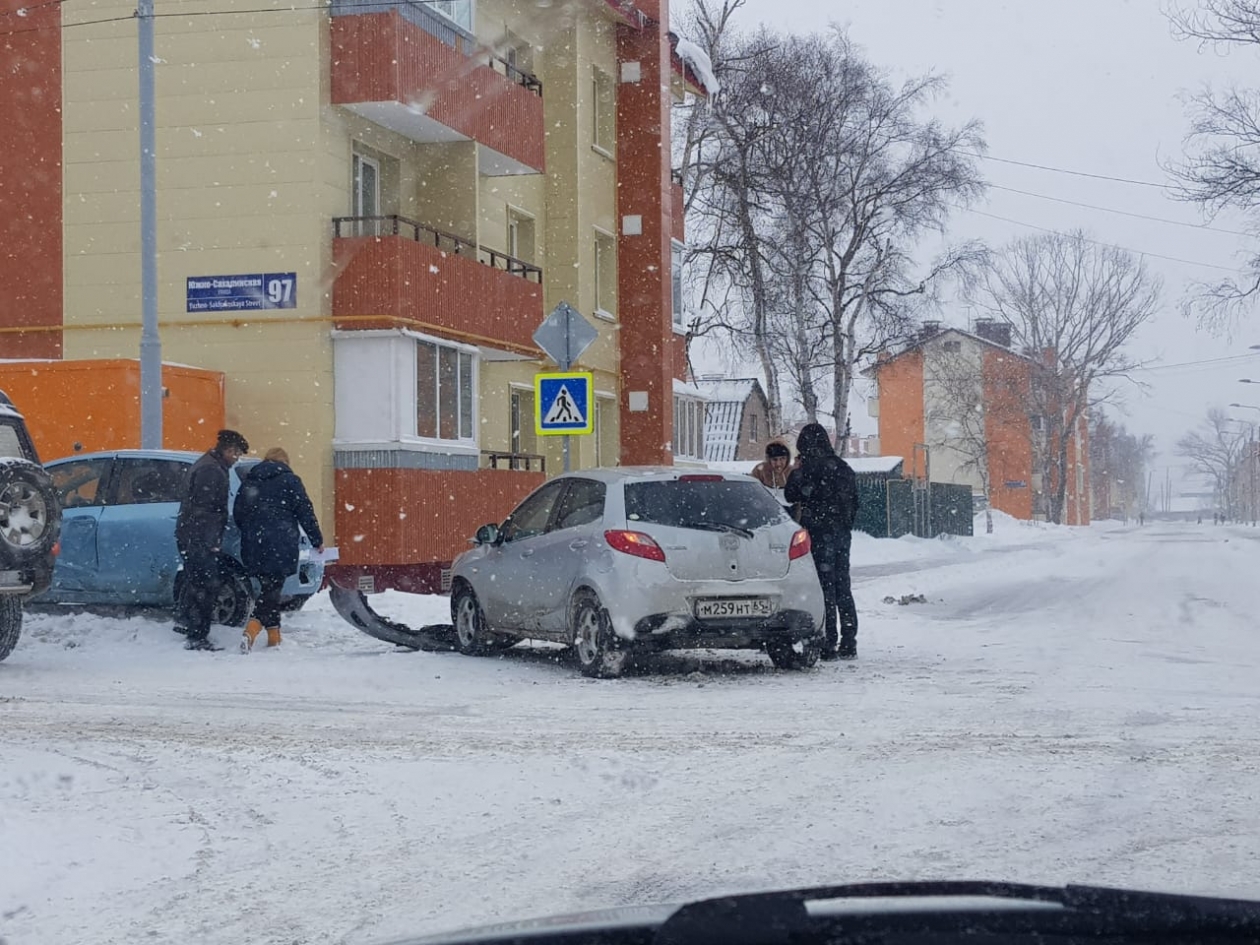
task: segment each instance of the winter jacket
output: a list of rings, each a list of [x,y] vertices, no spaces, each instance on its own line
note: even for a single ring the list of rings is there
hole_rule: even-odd
[[[176,542],[181,551],[196,549],[219,551],[228,519],[229,472],[232,465],[216,450],[210,450],[197,460],[190,469],[185,496],[181,502],[176,525]]]
[[[312,504],[300,479],[286,464],[276,461],[264,461],[255,466],[244,478],[234,506],[233,516],[241,534],[241,560],[252,575],[290,575],[297,569],[299,549],[299,525],[304,530],[314,546],[323,546],[323,539]]]
[[[780,490],[784,488],[791,469],[790,465],[786,465],[782,470],[776,470],[771,464],[769,460],[764,460],[756,465],[750,474],[769,489]]]
[[[804,429],[798,442],[799,465],[791,471],[785,490],[785,498],[790,503],[798,504],[800,512],[799,523],[812,533],[832,532],[839,530],[851,530],[856,519],[859,503],[856,475],[848,463],[835,454],[823,428],[817,427],[822,436],[807,432],[815,425],[809,425]]]

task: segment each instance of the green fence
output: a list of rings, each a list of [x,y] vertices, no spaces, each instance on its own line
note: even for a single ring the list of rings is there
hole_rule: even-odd
[[[971,486],[966,485],[934,483],[929,486],[906,479],[858,474],[860,506],[855,528],[876,537],[901,537],[905,535],[917,535],[921,537],[935,537],[942,534],[973,535],[974,510]]]

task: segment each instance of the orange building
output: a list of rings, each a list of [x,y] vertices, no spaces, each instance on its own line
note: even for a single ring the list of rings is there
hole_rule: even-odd
[[[904,456],[906,473],[936,482],[970,484],[975,494],[987,494],[989,506],[1023,520],[1045,519],[1056,482],[1046,482],[1039,459],[1052,444],[1047,441],[1043,419],[1029,411],[1034,358],[1011,349],[1010,327],[995,321],[977,321],[974,333],[928,323],[915,341],[900,352],[884,356],[866,373],[876,378],[880,451],[887,456]],[[1084,419],[1067,444],[1068,478],[1063,519],[1066,524],[1089,524],[1088,456]]]

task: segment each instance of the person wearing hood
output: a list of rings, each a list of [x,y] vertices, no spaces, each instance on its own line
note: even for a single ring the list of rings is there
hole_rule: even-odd
[[[812,423],[802,428],[797,441],[798,465],[790,472],[785,489],[785,498],[799,509],[800,523],[809,533],[814,561],[822,588],[826,610],[826,634],[822,655],[824,659],[855,659],[858,623],[850,576],[851,533],[859,506],[856,476],[852,468],[834,450],[827,432],[820,424]]]
[[[238,431],[224,429],[218,432],[215,446],[200,457],[190,468],[185,492],[176,519],[175,535],[177,548],[183,562],[183,581],[177,608],[176,631],[187,635],[186,649],[213,651],[219,648],[210,640],[209,633],[216,602],[223,582],[220,561],[222,542],[228,518],[229,476],[231,467],[250,450],[248,442]]]
[[[765,460],[759,463],[752,469],[751,474],[769,490],[781,504],[785,504],[783,492],[790,470],[791,457],[789,448],[783,442],[773,441],[765,446]]]
[[[266,627],[268,648],[281,644],[280,611],[281,591],[286,579],[297,569],[299,554],[299,525],[318,552],[323,552],[323,538],[312,504],[301,480],[291,469],[287,452],[278,446],[267,451],[264,459],[245,476],[235,502],[233,516],[241,534],[241,559],[250,575],[259,581],[261,590],[254,616],[247,622],[241,641],[241,653],[249,653],[262,629]]]

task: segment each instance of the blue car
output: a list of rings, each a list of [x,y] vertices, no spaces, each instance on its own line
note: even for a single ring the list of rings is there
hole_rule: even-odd
[[[45,463],[63,508],[60,548],[49,589],[36,599],[36,603],[150,607],[173,610],[183,577],[182,562],[175,541],[175,523],[190,468],[201,453],[169,450],[123,450],[80,454]],[[260,588],[246,575],[239,558],[240,536],[230,516],[222,563],[225,579],[213,622],[236,627],[246,623]],[[283,607],[295,611],[322,587],[324,567],[304,532],[300,534],[299,569],[285,581]],[[258,460],[242,460],[231,470],[229,508],[234,503],[241,479]]]

